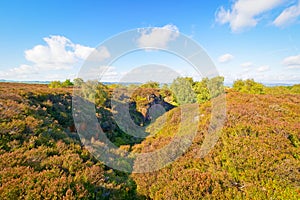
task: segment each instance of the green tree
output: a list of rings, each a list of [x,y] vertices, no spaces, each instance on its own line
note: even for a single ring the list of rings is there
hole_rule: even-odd
[[[263,84],[256,82],[252,79],[249,79],[245,80],[239,80],[235,81],[233,85],[233,89],[235,89],[237,91],[250,94],[264,94],[265,92],[265,86]]]
[[[51,81],[48,86],[50,88],[61,88],[62,87],[62,83],[59,81]]]
[[[160,95],[164,98],[171,95],[171,92],[169,86],[168,88],[168,84],[163,84],[160,90]]]
[[[214,77],[210,79],[209,78],[208,85],[208,90],[209,88],[211,98],[214,98],[224,93],[224,77],[220,76],[215,76],[217,77]]]
[[[223,83],[224,81],[224,77],[220,76],[218,76],[210,79],[206,78],[204,78],[199,82],[194,82],[193,85],[193,89],[197,96],[197,102],[199,103],[203,103],[209,100],[218,96],[224,92],[224,87]]]
[[[82,85],[82,88],[83,96],[87,99],[91,101],[93,101],[94,99],[95,104],[99,106],[103,106],[107,99],[108,95],[108,88],[104,84],[100,83],[97,81],[88,81]]]
[[[175,96],[174,97],[174,98],[179,105],[190,103],[195,103],[196,101],[196,96],[194,92],[192,87],[193,83],[193,79],[188,77],[179,77],[174,80],[173,81],[170,87],[171,90]]]
[[[50,88],[61,88],[70,87],[74,85],[70,80],[71,79],[67,79],[63,82],[59,81],[51,81],[49,85],[47,86]]]
[[[76,87],[80,87],[84,84],[84,80],[81,78],[75,78],[73,81],[73,82]]]
[[[193,85],[193,89],[195,92],[197,96],[197,102],[199,103],[203,103],[207,101],[211,98],[209,90],[207,86],[209,81],[209,79],[207,78],[203,78],[205,79],[201,79],[203,80],[199,82],[195,82]]]
[[[151,81],[149,81],[145,83],[140,86],[142,88],[159,88],[159,85],[161,85],[157,82]]]
[[[243,80],[239,79],[237,80],[233,83],[233,89],[235,89],[237,91],[242,91],[245,86],[245,82]]]
[[[71,79],[67,79],[62,83],[62,87],[70,87],[74,85],[70,80]]]

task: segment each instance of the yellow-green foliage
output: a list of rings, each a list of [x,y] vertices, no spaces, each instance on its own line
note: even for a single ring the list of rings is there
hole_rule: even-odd
[[[236,80],[233,85],[233,89],[240,92],[250,94],[264,94],[265,92],[265,86],[263,84],[255,82],[253,79],[249,79],[245,80]]]
[[[146,82],[146,83],[141,85],[140,87],[143,88],[159,88],[159,83],[157,83],[159,82],[150,81]]]
[[[196,97],[194,92],[192,88],[193,81],[192,78],[184,77],[177,77],[172,83],[170,87],[171,91],[173,92],[174,98],[179,105],[196,102]]]
[[[200,81],[195,81],[190,77],[179,77],[174,80],[170,87],[170,88],[173,93],[173,97],[176,102],[180,105],[188,103],[196,103],[194,102],[203,103],[209,101],[209,100],[218,96],[224,93],[224,77],[218,76],[211,78],[204,78]]]
[[[50,87],[48,88],[64,88],[73,86],[73,83],[69,80],[71,79],[67,79],[63,82],[59,81],[51,81],[48,86]]]
[[[81,88],[81,90],[83,94],[82,96],[88,100],[92,101],[98,106],[103,106],[107,99],[108,95],[108,88],[103,84],[96,81],[88,81],[84,83],[82,83]]]
[[[295,84],[297,85],[289,86],[282,86],[266,87],[265,90],[266,94],[276,94],[274,95],[281,94],[300,94],[300,84]]]

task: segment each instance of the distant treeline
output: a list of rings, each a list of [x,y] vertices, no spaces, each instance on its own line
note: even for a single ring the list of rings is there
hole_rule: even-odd
[[[224,92],[224,85],[223,87],[224,78],[220,76],[209,79],[205,78],[200,81],[195,81],[189,77],[179,77],[174,80],[171,84],[162,84],[153,81],[149,81],[143,84],[131,84],[127,85],[117,84],[104,85],[104,84],[97,81],[90,81],[92,80],[84,81],[83,79],[79,78],[74,79],[72,83],[69,79],[63,82],[57,81],[53,81],[49,84],[49,88],[78,87],[80,87],[82,91],[85,98],[91,100],[95,100],[95,103],[102,105],[106,100],[108,96],[109,90],[117,88],[122,88],[133,89],[137,87],[144,88],[153,88],[159,90],[162,97],[168,96],[169,102],[175,105],[179,105],[189,103],[202,103],[207,101],[219,95]],[[171,95],[168,94],[171,93]]]
[[[236,80],[231,88],[239,92],[251,94],[300,94],[300,84],[296,84],[292,86],[275,86],[269,87],[257,82],[256,82],[252,79],[249,79],[245,80]]]
[[[54,81],[50,82],[49,87],[50,88],[80,87],[82,90],[86,99],[93,100],[99,105],[104,104],[108,96],[109,90],[117,88],[122,88],[133,89],[137,87],[144,88],[153,88],[158,89],[163,97],[166,97],[165,93],[172,93],[168,97],[170,103],[174,105],[179,105],[189,103],[203,103],[218,96],[228,90],[232,90],[243,93],[252,94],[300,94],[300,83],[292,86],[266,86],[261,83],[257,82],[252,79],[243,80],[239,79],[234,82],[231,88],[224,86],[224,77],[220,76],[212,78],[204,78],[200,81],[195,81],[190,77],[178,77],[170,84],[161,84],[154,81],[150,81],[143,84],[126,84],[128,85],[114,83],[106,85],[97,81],[85,81],[80,78],[75,78],[72,83],[69,78],[63,82],[59,81]]]

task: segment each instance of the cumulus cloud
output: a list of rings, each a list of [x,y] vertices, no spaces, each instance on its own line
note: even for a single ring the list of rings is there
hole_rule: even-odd
[[[300,1],[298,1],[298,5],[294,5],[285,9],[274,21],[273,23],[275,26],[282,27],[286,26],[296,21],[297,19],[300,15]]]
[[[86,58],[90,61],[97,61],[99,62],[104,60],[105,59],[110,57],[111,56],[109,51],[108,50],[105,46],[102,46],[98,47],[99,48],[93,50],[91,54],[87,57]]]
[[[141,32],[141,36],[138,38],[137,43],[138,41],[138,46],[142,48],[145,47],[165,48],[170,41],[174,40],[179,36],[179,32],[178,28],[174,25],[170,25],[170,24],[162,27],[158,27],[141,29],[140,34]]]
[[[44,80],[47,76],[51,78],[51,74],[57,74],[57,72],[61,73],[62,71],[67,72],[66,70],[74,70],[76,66],[78,66],[87,58],[98,61],[102,61],[102,60],[110,57],[110,54],[106,47],[102,46],[96,49],[86,46],[80,44],[76,44],[64,36],[55,35],[53,36],[43,38],[46,44],[40,45],[42,44],[37,45],[32,48],[25,51],[25,57],[27,61],[32,62],[28,65],[23,64],[18,67],[13,68],[5,71],[0,72],[0,78],[8,79],[9,78],[16,79],[20,79],[35,78],[29,75],[36,74],[41,74],[35,77],[43,77]]]
[[[227,63],[231,61],[232,59],[233,61],[234,56],[230,54],[226,53],[228,54],[221,55],[218,59],[219,62],[222,63]]]
[[[228,23],[230,27],[233,32],[238,32],[246,28],[256,26],[259,20],[259,17],[264,13],[274,8],[283,3],[283,1],[281,0],[237,0],[232,4],[231,9],[226,10],[224,7],[221,7],[217,10],[215,18],[216,21],[221,24],[225,24]]]
[[[262,65],[264,66],[260,66],[257,70],[259,72],[264,72],[270,70],[270,67],[267,65]]]
[[[78,44],[74,44],[73,46],[72,44],[74,51],[74,56],[80,59],[85,59],[96,49],[89,47]]]
[[[45,68],[64,69],[68,69],[76,60],[74,56],[74,52],[70,51],[71,50],[66,50],[67,47],[71,47],[72,43],[66,38],[62,36],[52,36],[48,38],[44,38],[44,41],[48,44],[46,45],[38,45],[34,47],[31,49],[25,51],[25,58],[29,61],[33,63],[40,68]]]
[[[65,69],[70,69],[79,61],[87,58],[95,49],[90,47],[84,46],[79,44],[75,44],[67,38],[63,36],[52,36],[43,38],[47,45],[38,45],[30,49],[25,51],[25,57],[28,61],[32,62],[34,66],[43,69],[52,69],[56,70]],[[102,50],[98,56],[101,58],[106,58],[110,56],[107,49],[100,49]]]
[[[282,61],[282,64],[286,66],[287,68],[292,69],[300,69],[300,55],[295,55],[297,56],[290,56],[286,58]]]

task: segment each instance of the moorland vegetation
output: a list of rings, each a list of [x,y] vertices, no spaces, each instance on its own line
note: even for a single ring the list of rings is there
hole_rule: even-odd
[[[155,82],[149,82],[142,85],[132,85],[126,86],[118,84],[108,85],[93,81],[85,81],[78,79],[41,85],[10,83],[0,83],[0,199],[300,199],[300,85],[267,87],[252,80],[237,80],[231,88],[223,86],[224,77],[195,81],[190,78],[178,78],[170,85],[161,85]],[[118,147],[137,153],[155,151],[170,143],[179,126],[182,106],[191,106],[197,104],[201,114],[197,134],[188,150],[176,160],[158,171],[139,174],[131,174],[112,169],[96,158],[85,148],[77,134],[72,115],[72,106],[73,90],[80,90],[84,99],[95,104],[96,116],[102,129],[110,140]],[[207,134],[211,117],[212,101],[226,92],[226,118],[218,141],[205,157],[198,157],[197,153]],[[142,139],[127,134],[114,120],[114,105],[112,99],[129,106],[130,115],[135,124],[149,130],[149,136]],[[166,111],[156,113],[151,111],[151,105],[160,104]],[[161,123],[168,123],[152,136],[150,130],[156,130]]]

